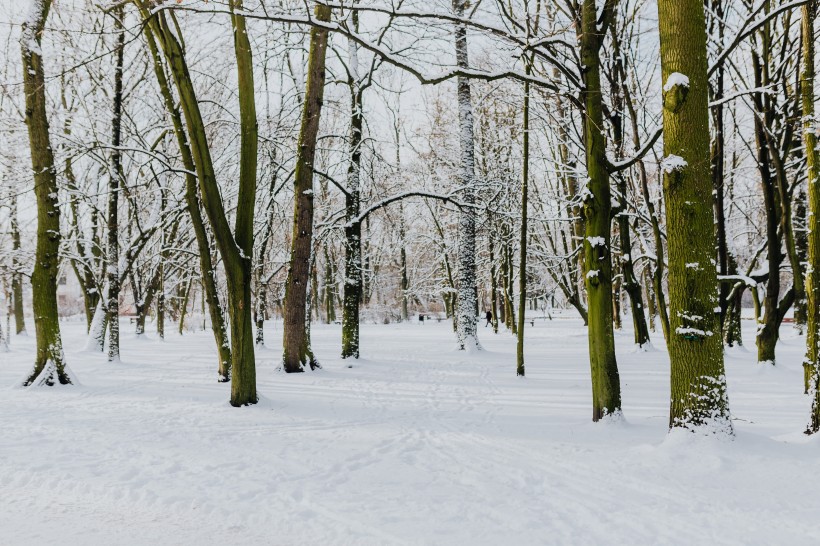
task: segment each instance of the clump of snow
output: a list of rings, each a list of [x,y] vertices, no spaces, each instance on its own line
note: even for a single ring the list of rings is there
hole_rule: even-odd
[[[592,247],[600,246],[604,247],[606,246],[606,242],[604,238],[603,237],[595,236],[589,236],[591,237],[587,237],[587,239]]]
[[[688,76],[678,72],[674,72],[668,76],[663,88],[664,93],[668,92],[676,86],[689,87],[690,84]]]
[[[671,154],[662,159],[661,164],[661,168],[664,173],[671,174],[677,171],[680,171],[686,168],[688,164],[685,159],[681,157],[676,155]]]

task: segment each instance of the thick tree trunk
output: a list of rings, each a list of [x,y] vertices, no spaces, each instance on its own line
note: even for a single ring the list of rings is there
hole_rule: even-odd
[[[46,21],[51,4],[51,0],[41,0],[32,4],[29,14],[22,27],[20,40],[23,66],[23,85],[25,96],[25,113],[28,130],[37,207],[37,239],[34,268],[32,276],[34,314],[37,348],[33,370],[25,380],[24,385],[39,385],[72,384],[71,374],[66,364],[62,346],[56,294],[59,264],[60,228],[60,210],[58,204],[58,187],[46,109],[45,80],[41,44]]]
[[[313,246],[313,217],[314,211],[313,172],[325,80],[325,61],[328,38],[328,31],[321,28],[312,27],[306,84],[294,183],[294,216],[289,269],[285,291],[284,311],[283,362],[285,371],[291,373],[304,371],[304,366],[315,367],[317,363],[310,347],[309,331],[306,324],[308,282],[310,282]],[[318,21],[329,21],[331,12],[328,6],[317,4],[313,12]]]
[[[664,160],[662,165],[667,217],[669,256],[670,325],[669,348],[671,371],[670,427],[694,428],[712,426],[711,432],[732,433],[726,388],[719,317],[714,311],[717,300],[717,278],[714,254],[716,241],[711,203],[702,198],[713,190],[710,168],[710,147],[706,34],[703,0],[658,0],[660,47],[663,81]]]
[[[582,95],[584,106],[584,143],[588,180],[586,189],[583,195],[583,212],[585,221],[584,264],[585,283],[588,299],[588,336],[593,396],[593,421],[597,421],[606,416],[621,413],[620,382],[615,353],[613,323],[611,243],[611,201],[610,180],[606,159],[606,141],[603,132],[603,109],[600,67],[600,50],[604,33],[598,27],[598,14],[595,0],[584,0],[581,13],[580,48],[584,88]],[[614,3],[606,2],[603,18],[607,20],[614,16]]]
[[[808,176],[808,261],[807,294],[808,298],[807,333],[807,350],[804,362],[806,381],[806,390],[811,394],[812,406],[806,434],[814,434],[820,431],[820,190],[820,174],[818,170],[817,142],[814,101],[814,79],[815,75],[814,44],[814,21],[816,14],[816,3],[812,2],[802,7],[802,30],[803,62],[800,87],[803,121],[803,137],[805,145]]]

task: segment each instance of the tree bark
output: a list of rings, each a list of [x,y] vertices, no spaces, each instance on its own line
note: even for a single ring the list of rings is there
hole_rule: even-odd
[[[481,349],[477,336],[477,311],[475,257],[476,218],[474,205],[476,200],[474,159],[474,134],[470,79],[459,75],[456,80],[457,90],[460,154],[460,163],[458,179],[462,201],[466,206],[459,211],[458,286],[456,319],[458,348],[462,350],[472,350]],[[455,30],[456,65],[463,70],[469,68],[467,30],[465,25],[457,24]],[[467,5],[467,0],[453,0],[453,8],[456,16],[463,16]]]
[[[516,376],[525,376],[524,343],[525,316],[527,292],[527,254],[528,232],[528,203],[529,181],[529,160],[530,102],[530,82],[525,82],[524,87],[523,116],[523,159],[521,189],[521,214],[519,264],[519,302],[517,331],[516,370]],[[529,61],[525,72],[530,73]]]
[[[21,250],[21,237],[19,228],[17,198],[16,192],[12,194],[10,201],[10,227],[12,243],[12,267],[11,292],[13,304],[13,311],[15,322],[15,333],[18,335],[25,334],[26,330],[23,300],[23,277],[19,257]]]
[[[32,4],[28,17],[22,26],[20,41],[23,67],[23,85],[25,96],[25,113],[28,130],[34,180],[34,189],[37,205],[37,239],[34,268],[32,276],[34,314],[37,350],[33,369],[23,384],[27,386],[35,384],[39,385],[72,384],[71,374],[66,364],[62,345],[56,294],[59,259],[60,233],[60,215],[57,180],[46,109],[45,79],[41,45],[45,25],[51,4],[51,0],[41,0]]]
[[[325,81],[325,61],[328,38],[328,30],[313,26],[310,33],[310,48],[307,71],[307,77],[294,180],[294,216],[289,269],[286,284],[284,306],[283,361],[285,371],[291,373],[304,371],[304,366],[309,365],[312,369],[318,364],[311,350],[309,332],[306,323],[308,285],[310,281],[312,260],[314,200],[313,189],[313,172]],[[320,21],[329,21],[331,12],[327,5],[316,4],[313,15]]]
[[[806,390],[811,394],[812,402],[809,422],[806,433],[814,434],[820,431],[820,298],[820,228],[820,174],[818,170],[817,140],[814,101],[815,54],[814,39],[814,22],[817,6],[814,1],[802,7],[802,34],[803,62],[800,88],[803,119],[803,137],[805,145],[808,179],[808,261],[807,294],[808,298],[807,333],[807,347],[804,365],[806,380]]]
[[[669,252],[670,345],[671,377],[670,427],[697,428],[711,425],[713,432],[732,433],[726,388],[719,317],[715,312],[717,301],[717,278],[714,254],[716,241],[711,203],[702,197],[711,194],[713,187],[710,169],[710,150],[706,33],[703,0],[658,0],[660,51],[664,86],[663,105],[664,145],[663,180],[666,205]]]
[[[232,18],[239,80],[241,139],[240,173],[235,230],[231,231],[217,183],[206,131],[181,44],[168,22],[164,12],[150,13],[145,0],[134,0],[139,5],[143,21],[150,25],[163,51],[178,92],[182,111],[188,128],[192,153],[204,207],[210,222],[226,272],[231,328],[231,404],[236,407],[257,403],[251,293],[253,244],[253,215],[255,200],[256,134],[257,130],[253,92],[252,56],[243,18],[235,13],[241,9],[241,4],[231,2]]]
[[[342,323],[342,358],[359,358],[359,310],[363,295],[363,283],[361,237],[361,222],[358,218],[360,210],[361,164],[361,153],[363,122],[363,99],[362,90],[359,85],[357,70],[353,70],[350,81],[351,97],[351,110],[349,144],[349,161],[347,175],[347,193],[345,197],[345,206],[346,222],[344,231],[345,235],[345,266],[343,292]],[[355,64],[358,65],[358,56],[357,44],[350,42],[351,57],[355,58]],[[358,21],[358,14],[354,11],[354,28]]]
[[[107,223],[107,284],[106,307],[108,314],[108,330],[109,336],[108,361],[119,361],[120,357],[119,302],[120,289],[118,204],[120,188],[125,185],[122,175],[121,133],[123,102],[123,71],[125,36],[125,30],[123,24],[124,11],[121,4],[114,12],[115,28],[117,39],[114,79],[111,167],[109,182]]]
[[[585,222],[584,257],[585,282],[588,298],[588,336],[593,396],[593,422],[609,415],[619,414],[621,410],[620,382],[615,353],[613,323],[611,243],[611,202],[610,179],[606,158],[606,141],[603,131],[603,109],[600,67],[600,51],[606,30],[599,28],[596,0],[584,0],[581,10],[581,29],[580,36],[581,62],[583,67],[584,143],[588,180],[586,189],[582,197]],[[608,21],[615,16],[615,1],[606,0],[602,20]]]

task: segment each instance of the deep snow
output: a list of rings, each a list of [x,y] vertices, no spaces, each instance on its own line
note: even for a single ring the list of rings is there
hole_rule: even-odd
[[[83,323],[62,323],[68,358],[80,387],[14,389],[31,366],[34,338],[13,338],[11,353],[0,353],[0,545],[259,544],[451,544],[455,545],[602,544],[820,544],[820,442],[803,436],[810,402],[802,393],[802,339],[786,331],[776,370],[756,364],[754,351],[734,350],[726,355],[729,395],[737,436],[733,441],[697,438],[687,432],[667,436],[668,360],[664,350],[635,353],[630,331],[617,333],[625,421],[592,424],[585,328],[570,315],[527,328],[527,378],[515,377],[515,338],[478,327],[484,353],[458,353],[450,323],[367,325],[362,327],[362,358],[351,368],[339,357],[340,325],[313,325],[314,349],[325,369],[291,376],[279,371],[281,324],[266,324],[268,349],[257,351],[260,405],[239,409],[227,405],[229,386],[217,383],[212,335],[208,332],[139,340],[126,333],[132,326],[123,322],[122,363],[108,364],[102,354],[86,353]],[[745,340],[752,342],[753,323],[745,321]],[[662,346],[662,335],[654,334],[655,346]]]

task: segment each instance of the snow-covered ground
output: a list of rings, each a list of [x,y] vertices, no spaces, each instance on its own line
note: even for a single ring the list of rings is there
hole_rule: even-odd
[[[68,358],[81,386],[65,388],[14,389],[31,365],[34,338],[14,338],[11,353],[0,353],[0,545],[59,545],[392,544],[514,545],[551,544],[820,544],[820,443],[801,434],[808,420],[808,400],[802,394],[802,337],[782,340],[777,370],[756,365],[754,351],[734,350],[726,356],[729,393],[737,436],[733,442],[697,438],[688,433],[667,435],[668,361],[664,350],[634,353],[629,332],[618,333],[618,355],[623,391],[625,422],[592,424],[585,328],[574,318],[537,322],[527,332],[527,378],[515,378],[513,336],[480,328],[483,354],[454,352],[454,336],[449,323],[365,325],[362,332],[363,358],[351,368],[339,358],[340,326],[313,325],[314,348],[325,369],[291,376],[279,371],[281,324],[266,325],[268,349],[258,352],[260,405],[238,409],[227,405],[229,386],[216,383],[213,337],[207,332],[143,340],[123,336],[123,362],[109,365],[100,354],[85,353],[82,322],[63,323]],[[752,323],[746,320],[746,340],[752,342]]]

